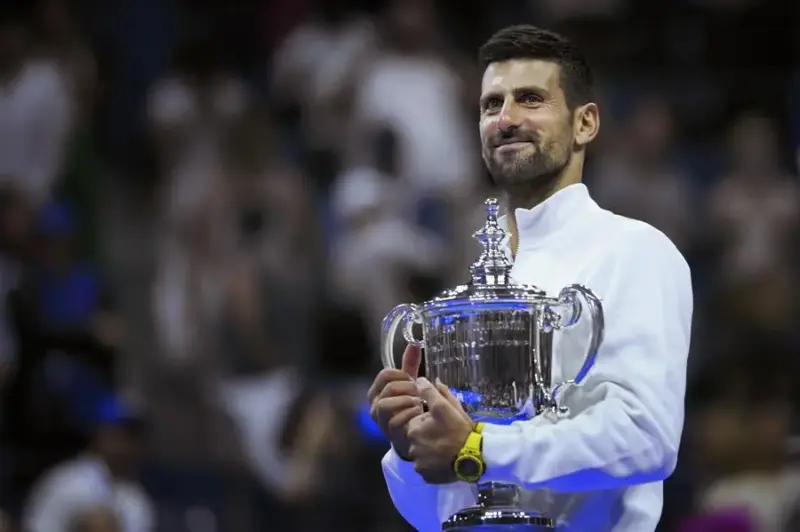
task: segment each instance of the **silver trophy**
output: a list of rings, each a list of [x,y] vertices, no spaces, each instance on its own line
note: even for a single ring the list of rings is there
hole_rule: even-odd
[[[448,386],[474,421],[505,425],[548,413],[560,418],[568,414],[567,408],[557,402],[559,389],[566,384],[579,384],[591,369],[603,337],[604,325],[601,301],[588,289],[577,284],[563,288],[557,297],[551,297],[535,286],[515,284],[511,278],[512,265],[503,248],[506,232],[497,224],[498,201],[490,197],[486,200],[487,218],[485,226],[474,235],[484,249],[471,268],[472,283],[444,292],[426,303],[398,305],[384,319],[382,325],[382,359],[385,367],[397,367],[394,355],[395,333],[400,326],[406,342],[424,347],[426,372],[429,379],[438,378]],[[477,505],[456,513],[443,524],[443,531],[482,530],[499,526],[510,530],[541,531],[554,530],[553,518],[520,505],[520,489],[517,485],[488,482],[479,484]],[[551,377],[554,333],[572,326],[588,315],[591,320],[591,332],[583,365],[573,380],[554,384]],[[422,327],[422,340],[415,337],[413,330],[415,323]]]

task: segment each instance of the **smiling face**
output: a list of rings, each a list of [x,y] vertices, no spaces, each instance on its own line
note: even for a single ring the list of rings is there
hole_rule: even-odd
[[[496,184],[504,188],[555,181],[569,164],[575,151],[593,138],[596,133],[596,123],[592,124],[591,131],[587,133],[584,114],[588,111],[596,119],[596,106],[591,104],[570,110],[560,82],[561,68],[556,62],[536,59],[512,59],[505,61],[492,63],[487,67],[482,80],[480,131],[483,158]]]

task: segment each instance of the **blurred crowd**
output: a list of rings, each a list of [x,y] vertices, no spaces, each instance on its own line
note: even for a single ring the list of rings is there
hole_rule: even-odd
[[[191,532],[278,530],[406,531],[384,489],[378,462],[387,445],[364,418],[365,389],[377,369],[379,321],[397,303],[423,300],[464,280],[477,251],[470,234],[482,223],[482,200],[495,192],[481,162],[476,126],[481,73],[474,62],[476,46],[502,25],[526,21],[564,32],[585,48],[598,72],[603,125],[590,156],[586,183],[601,206],[651,223],[673,239],[692,265],[696,302],[683,449],[678,469],[665,488],[663,531],[800,531],[800,490],[798,405],[800,198],[800,90],[796,6],[789,0],[684,0],[663,3],[626,0],[499,0],[495,2],[412,0],[117,1],[7,0],[0,20],[0,307],[0,531]]]

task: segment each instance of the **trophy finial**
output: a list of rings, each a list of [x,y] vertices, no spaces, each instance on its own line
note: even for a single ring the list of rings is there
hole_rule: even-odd
[[[497,198],[488,197],[485,201],[487,212],[487,221],[497,221],[497,216],[499,205]]]
[[[486,221],[484,227],[473,235],[483,248],[480,256],[471,267],[473,285],[501,285],[510,284],[510,272],[512,265],[503,248],[503,242],[507,234],[499,225],[497,217],[499,206],[498,200],[490,197],[486,199]]]

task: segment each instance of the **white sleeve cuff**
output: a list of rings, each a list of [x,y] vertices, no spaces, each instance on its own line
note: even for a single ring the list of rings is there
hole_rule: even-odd
[[[391,475],[407,485],[422,485],[426,484],[423,478],[415,470],[414,462],[410,461],[404,461],[392,447],[384,456],[382,460],[382,464],[386,473]]]

